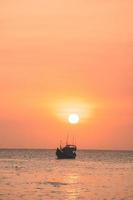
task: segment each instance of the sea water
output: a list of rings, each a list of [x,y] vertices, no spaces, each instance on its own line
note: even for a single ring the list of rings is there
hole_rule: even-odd
[[[27,150],[11,149],[5,150],[0,149],[0,200],[83,200],[133,200],[133,151],[109,151],[87,150],[81,150],[77,151],[77,158],[74,160],[57,160],[55,154],[55,150]]]

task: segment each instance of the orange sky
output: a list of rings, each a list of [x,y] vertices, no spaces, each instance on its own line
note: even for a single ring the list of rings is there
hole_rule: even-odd
[[[25,0],[21,1],[15,0],[6,0],[0,2],[0,103],[0,148],[10,147],[47,148],[55,148],[59,143],[60,139],[65,141],[67,132],[76,136],[77,143],[80,148],[107,149],[133,149],[133,62],[133,2],[130,0],[100,0],[66,0],[48,0]],[[74,109],[78,109],[81,120],[78,125],[69,125],[63,114]]]

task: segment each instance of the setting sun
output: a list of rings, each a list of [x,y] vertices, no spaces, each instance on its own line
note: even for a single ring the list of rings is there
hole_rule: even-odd
[[[53,105],[51,110],[54,116],[55,114],[58,118],[60,120],[65,123],[75,124],[79,122],[80,120],[80,124],[87,123],[88,119],[90,119],[93,117],[95,108],[96,106],[94,102],[93,103],[90,101],[86,99],[87,100],[77,97],[73,97],[69,98],[65,97],[64,98],[62,97],[56,99],[54,103],[49,101],[49,106],[50,108],[52,104]]]
[[[80,121],[79,116],[80,115],[73,113],[69,115],[68,119],[69,123],[74,124],[75,124],[79,123],[79,119]]]

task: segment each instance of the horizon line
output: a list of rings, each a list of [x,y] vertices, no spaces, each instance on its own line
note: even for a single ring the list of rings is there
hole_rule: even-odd
[[[36,147],[32,148],[26,147],[28,148],[20,147],[10,147],[12,148],[8,147],[6,148],[4,147],[2,148],[0,148],[0,150],[56,150],[56,148],[34,148]],[[133,151],[133,149],[96,149],[82,148],[78,148],[78,150],[94,151]]]

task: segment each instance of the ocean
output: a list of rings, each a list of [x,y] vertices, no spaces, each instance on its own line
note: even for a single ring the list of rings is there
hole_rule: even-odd
[[[0,200],[133,200],[133,151],[115,151],[93,150],[77,150],[77,158],[74,160],[57,160],[55,154],[55,150],[51,150],[13,149],[0,149]]]

